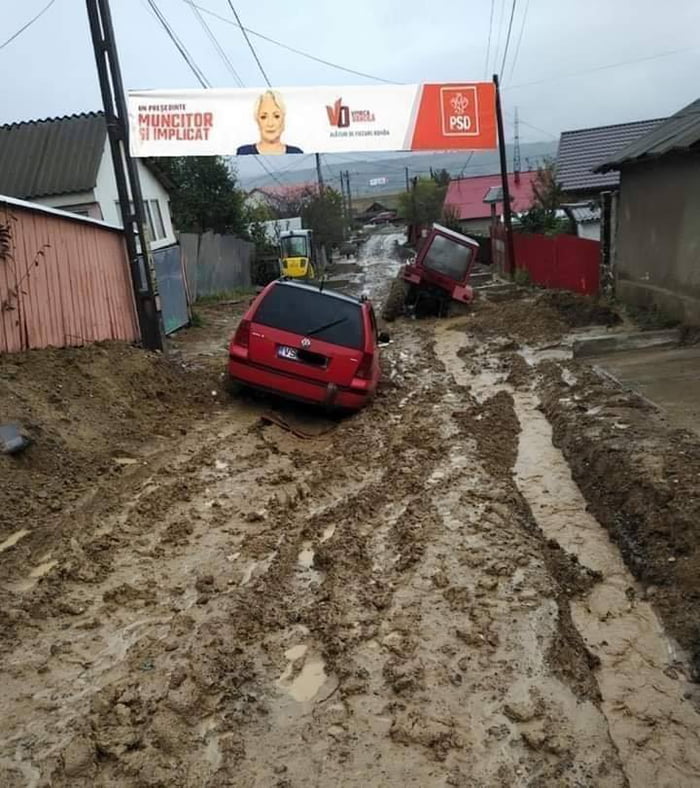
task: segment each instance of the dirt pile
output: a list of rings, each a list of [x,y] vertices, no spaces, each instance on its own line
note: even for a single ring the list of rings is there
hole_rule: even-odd
[[[645,593],[658,609],[670,632],[691,655],[696,681],[700,679],[700,441],[691,433],[670,429],[659,417],[655,409],[638,395],[624,391],[583,364],[568,363],[565,380],[560,366],[550,362],[541,365],[542,377],[540,388],[545,413],[552,424],[555,442],[563,451],[571,467],[573,476],[586,497],[595,516],[608,530],[632,572],[646,587]]]
[[[559,314],[564,323],[570,328],[576,328],[595,325],[606,326],[618,325],[621,321],[621,317],[613,308],[602,299],[583,295],[568,291],[546,290],[538,296],[535,302],[537,306],[549,307]]]
[[[19,560],[41,531],[50,532],[60,512],[104,478],[123,473],[136,462],[139,452],[158,438],[172,438],[186,431],[194,418],[211,410],[213,401],[211,381],[186,371],[160,354],[147,352],[122,343],[102,343],[82,348],[52,349],[0,356],[0,421],[21,423],[33,443],[17,456],[0,456],[0,505],[1,517],[0,541],[23,529],[32,530],[32,539],[24,539],[12,552],[13,559]]]
[[[484,339],[496,337],[509,338],[521,343],[532,344],[559,340],[566,331],[567,327],[560,315],[555,309],[534,299],[529,298],[516,301],[507,301],[496,303],[485,301],[478,301],[474,303],[471,314],[466,321],[455,324],[454,328]]]

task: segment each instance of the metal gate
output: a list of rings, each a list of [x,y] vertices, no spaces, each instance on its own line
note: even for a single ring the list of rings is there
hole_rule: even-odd
[[[152,252],[155,271],[165,332],[167,335],[188,324],[190,319],[189,312],[184,270],[180,246],[176,245],[156,250]]]

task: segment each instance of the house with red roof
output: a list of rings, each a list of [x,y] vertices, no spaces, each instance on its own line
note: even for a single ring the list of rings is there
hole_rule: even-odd
[[[445,199],[444,208],[448,211],[454,211],[459,220],[462,230],[476,234],[488,234],[491,222],[491,202],[484,201],[491,192],[490,198],[502,186],[500,174],[488,175],[462,178],[450,181]],[[532,205],[534,200],[533,183],[537,171],[527,171],[517,174],[509,173],[508,178],[511,201],[511,210],[515,212],[527,211]],[[502,213],[502,206],[497,203],[496,208],[498,216]]]

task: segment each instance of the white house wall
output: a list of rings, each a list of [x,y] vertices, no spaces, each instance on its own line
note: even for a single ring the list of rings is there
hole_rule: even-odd
[[[121,217],[117,203],[118,194],[110,150],[107,142],[98,172],[95,190],[95,199],[101,204],[104,220],[122,227]],[[176,243],[176,238],[173,228],[170,213],[168,193],[146,166],[141,161],[136,160],[142,193],[144,200],[158,200],[165,231],[165,238],[152,242],[152,248],[157,249]]]
[[[105,219],[96,200],[93,192],[85,192],[71,194],[32,198],[31,202],[53,208],[57,208],[65,210],[69,210],[78,206],[87,211],[87,215],[91,218],[101,220]]]
[[[577,233],[578,237],[597,241],[601,240],[601,222],[587,222],[577,224]]]

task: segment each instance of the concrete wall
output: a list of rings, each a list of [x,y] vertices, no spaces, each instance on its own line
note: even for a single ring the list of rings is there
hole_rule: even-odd
[[[664,313],[691,325],[700,325],[700,201],[700,157],[687,155],[673,158],[669,156],[655,162],[629,166],[622,173],[619,201],[616,260],[616,293],[626,303],[644,307],[656,307]]]

